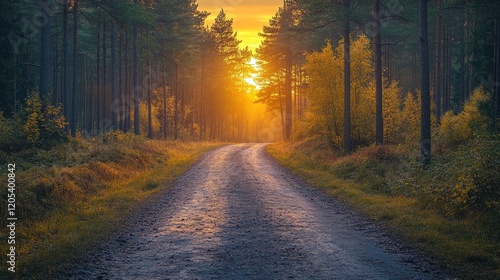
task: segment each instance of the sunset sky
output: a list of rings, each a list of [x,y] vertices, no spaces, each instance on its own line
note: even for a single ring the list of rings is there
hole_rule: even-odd
[[[215,17],[217,16],[222,7],[225,11],[228,18],[234,18],[233,29],[238,32],[238,39],[242,40],[241,47],[248,46],[253,52],[259,45],[262,39],[257,34],[262,31],[262,25],[268,25],[270,18],[275,15],[279,7],[283,5],[283,0],[198,0],[199,6],[199,10],[209,11],[211,14],[207,20],[206,24],[211,26]]]

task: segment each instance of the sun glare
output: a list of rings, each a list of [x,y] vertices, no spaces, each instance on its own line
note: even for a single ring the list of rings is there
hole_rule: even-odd
[[[256,90],[260,90],[261,88],[261,86],[256,83],[254,79],[254,78],[258,76],[259,68],[257,61],[253,56],[248,63],[249,64],[254,68],[255,73],[250,74],[250,77],[245,78],[245,81],[249,84],[255,87]]]

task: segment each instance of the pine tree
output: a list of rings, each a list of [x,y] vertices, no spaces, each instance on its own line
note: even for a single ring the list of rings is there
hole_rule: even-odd
[[[419,24],[420,52],[421,60],[420,66],[421,68],[421,155],[423,164],[430,164],[431,158],[431,116],[430,109],[431,111],[430,92],[429,67],[428,38],[427,15],[427,0],[420,0],[419,9],[419,17],[420,15]]]

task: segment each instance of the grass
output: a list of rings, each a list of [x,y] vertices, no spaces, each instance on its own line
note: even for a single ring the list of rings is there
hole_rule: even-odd
[[[290,143],[279,143],[268,146],[268,150],[275,158],[310,184],[333,196],[355,207],[361,212],[373,220],[386,226],[395,234],[401,237],[414,246],[423,250],[439,264],[463,279],[497,279],[500,274],[500,242],[498,230],[498,214],[492,216],[481,212],[471,212],[467,215],[459,217],[445,214],[438,208],[424,203],[411,184],[415,176],[425,176],[417,182],[427,181],[426,175],[416,171],[421,168],[397,147],[384,146],[367,148],[345,157],[336,154],[328,148],[315,141],[309,141]]]
[[[16,234],[17,266],[18,271],[15,275],[17,279],[48,279],[57,272],[65,270],[75,259],[120,225],[121,221],[135,208],[154,194],[171,186],[174,179],[183,173],[205,152],[221,144],[208,142],[187,143],[132,139],[116,139],[103,143],[99,140],[89,141],[80,139],[48,151],[29,152],[19,156],[13,155],[10,160],[15,160],[19,167],[16,175],[19,179],[18,188],[18,214],[20,218]],[[14,276],[8,272],[4,261],[0,266],[0,278],[5,279]],[[7,233],[2,226],[1,234],[2,238],[1,251],[7,252],[6,241]]]

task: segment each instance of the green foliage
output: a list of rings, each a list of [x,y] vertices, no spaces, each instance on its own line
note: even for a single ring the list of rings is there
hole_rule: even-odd
[[[500,212],[500,171],[500,136],[487,134],[475,138],[460,146],[456,150],[450,151],[443,155],[436,157],[433,164],[426,170],[415,172],[412,185],[423,204],[438,209],[451,216],[458,216],[471,215],[475,213],[496,213],[497,219]]]
[[[405,195],[408,193],[399,186],[398,174],[403,164],[407,159],[401,149],[395,146],[372,146],[360,150],[356,153],[346,157],[340,158],[332,163],[334,174],[340,178],[353,181],[364,186],[367,192],[376,193],[383,193],[389,195]]]
[[[40,148],[49,149],[57,145],[68,141],[68,137],[64,131],[64,127],[66,123],[62,114],[60,105],[54,106],[47,100],[41,100],[39,96],[38,92],[33,92],[27,97],[25,106],[23,110],[9,119],[0,114],[0,150],[7,152],[16,152],[32,148]]]
[[[14,138],[14,131],[15,123],[13,119],[9,119],[4,117],[2,112],[0,110],[0,151],[7,151],[11,149],[10,147]]]
[[[351,204],[369,216],[394,228],[398,233],[402,233],[417,246],[423,248],[438,257],[442,264],[449,264],[466,279],[496,279],[500,268],[499,250],[500,242],[500,234],[498,230],[500,223],[500,135],[487,133],[470,140],[453,150],[447,150],[435,156],[432,163],[424,169],[414,155],[419,153],[418,146],[413,153],[399,146],[375,146],[362,149],[348,156],[331,155],[334,151],[327,146],[324,141],[310,140],[273,144],[268,149],[278,160],[296,172],[310,184]]]

